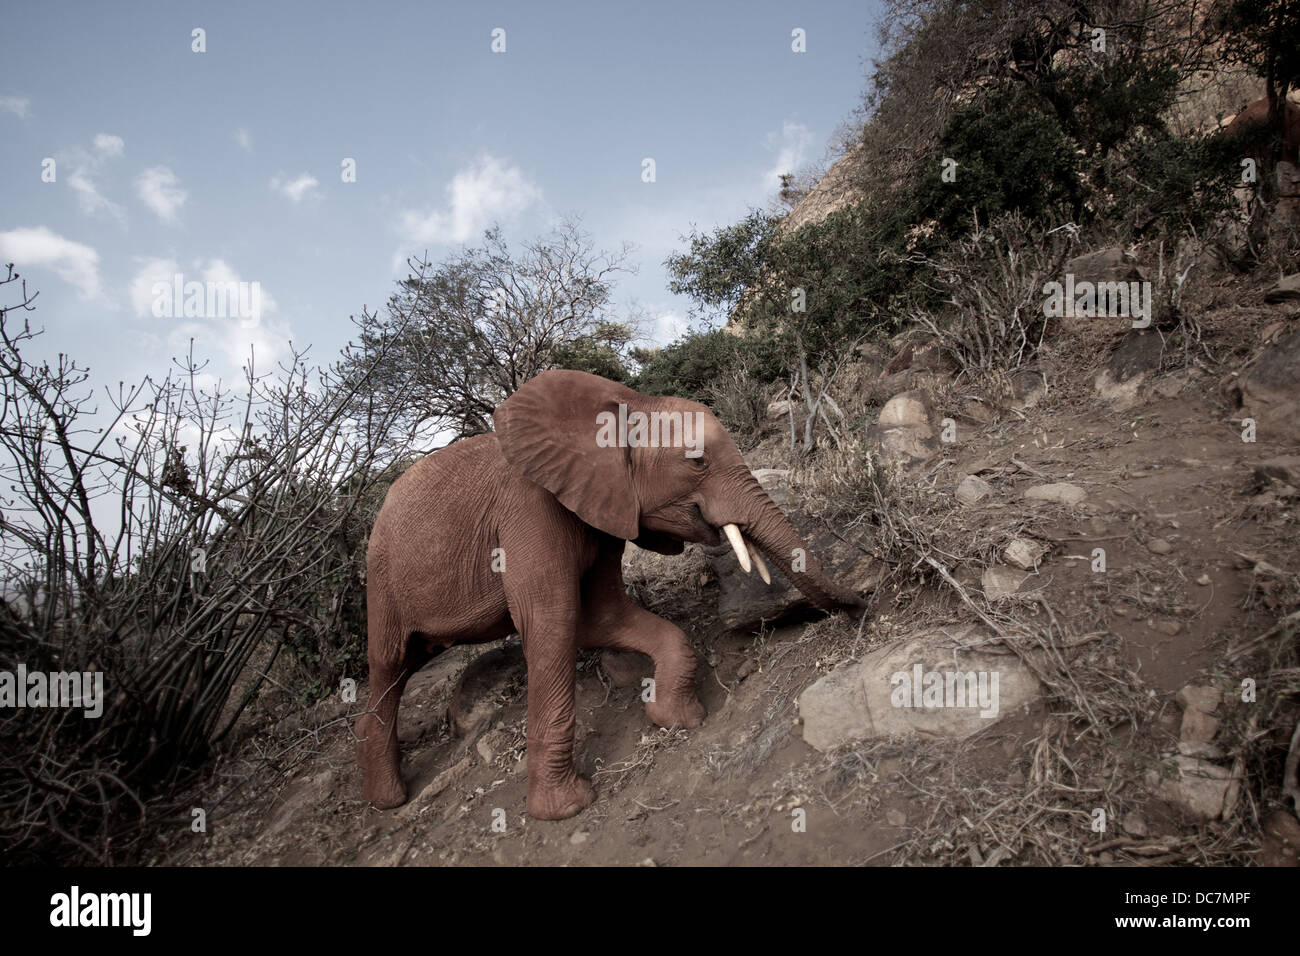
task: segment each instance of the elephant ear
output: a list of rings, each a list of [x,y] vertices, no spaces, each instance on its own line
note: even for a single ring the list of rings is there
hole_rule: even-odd
[[[589,525],[624,540],[637,538],[639,531],[639,507],[625,447],[600,447],[597,443],[600,414],[611,413],[617,421],[620,402],[635,409],[642,397],[631,389],[595,375],[569,370],[552,370],[541,373],[520,388],[494,411],[495,429],[504,457],[519,472],[554,495],[562,504]]]

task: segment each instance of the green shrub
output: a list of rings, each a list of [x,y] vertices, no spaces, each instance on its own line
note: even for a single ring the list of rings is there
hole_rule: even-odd
[[[918,219],[936,219],[946,234],[963,234],[975,220],[986,222],[1011,211],[1035,218],[1065,213],[1076,215],[1082,200],[1076,147],[1054,117],[1042,111],[1042,104],[1026,97],[999,94],[984,102],[977,102],[955,114],[940,136],[939,144],[915,189]],[[955,182],[944,182],[941,175],[945,158],[957,161]]]

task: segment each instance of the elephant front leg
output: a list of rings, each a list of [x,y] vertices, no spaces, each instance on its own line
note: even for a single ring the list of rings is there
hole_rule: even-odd
[[[556,820],[572,817],[594,801],[596,792],[590,782],[577,774],[573,757],[575,719],[576,642],[571,628],[567,634],[557,633],[552,629],[534,627],[522,635],[527,666],[527,760],[528,788],[526,804],[529,815],[537,819]]]
[[[696,694],[695,684],[696,656],[685,634],[679,627],[633,603],[626,595],[621,574],[621,550],[615,550],[606,560],[595,568],[583,586],[584,612],[581,630],[581,643],[583,647],[621,649],[643,653],[651,657],[655,665],[654,681],[646,705],[647,717],[658,726],[694,728],[702,723],[706,713]]]
[[[645,707],[647,717],[658,726],[691,729],[702,725],[706,712],[696,693],[695,676],[697,661],[695,653],[683,631],[672,623],[628,601],[621,609],[621,616],[589,628],[584,637],[584,646],[603,647],[636,651],[651,656],[655,666],[654,678]]]

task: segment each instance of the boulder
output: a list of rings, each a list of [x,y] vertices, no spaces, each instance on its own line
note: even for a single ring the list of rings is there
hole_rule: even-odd
[[[991,494],[992,488],[989,483],[974,475],[967,475],[957,487],[954,493],[955,498],[964,505],[973,505]]]
[[[1127,253],[1121,246],[1115,245],[1072,258],[1066,262],[1063,272],[1074,275],[1076,284],[1083,281],[1093,282],[1140,281],[1144,278],[1133,256]]]
[[[988,601],[995,601],[1016,594],[1027,577],[1024,573],[1006,567],[992,567],[985,570],[981,577],[981,586]]]
[[[822,752],[853,741],[895,735],[917,734],[961,740],[987,728],[990,724],[1030,706],[1040,697],[1041,687],[1035,676],[1016,654],[996,652],[992,645],[972,646],[989,636],[974,626],[920,632],[835,669],[805,690],[798,699],[804,740]]]
[[[1119,345],[1095,379],[1094,389],[1098,396],[1120,411],[1139,403],[1141,386],[1159,369],[1163,351],[1163,344],[1159,334],[1149,330],[1131,330],[1124,335]]]
[[[746,574],[741,568],[730,545],[724,541],[720,545],[702,548],[719,584],[718,613],[722,622],[732,629],[754,629],[765,623],[811,612],[815,607],[784,575],[774,561],[767,560],[772,582],[769,587],[756,572]],[[844,541],[829,532],[821,521],[790,507],[789,471],[782,469],[758,469],[753,473],[770,497],[787,515],[826,572],[845,585],[864,592],[874,588],[884,575],[886,566],[854,544]]]
[[[1256,465],[1254,475],[1257,489],[1262,490],[1275,483],[1294,486],[1300,489],[1300,456],[1280,456],[1263,461]]]
[[[1068,483],[1053,483],[1030,487],[1024,493],[1024,499],[1031,501],[1040,501],[1056,503],[1072,507],[1082,503],[1087,497],[1086,491],[1078,486]]]
[[[1241,402],[1243,414],[1256,420],[1257,435],[1260,440],[1295,444],[1300,441],[1300,329],[1295,329],[1281,338],[1276,345],[1267,347],[1258,362],[1246,373],[1241,382]]]
[[[1039,542],[1028,538],[1016,537],[1008,545],[1002,555],[1004,561],[1013,567],[1026,571],[1035,570],[1038,563],[1048,550],[1046,546]]]
[[[1180,807],[1192,816],[1203,819],[1212,819],[1221,815],[1232,777],[1231,771],[1201,758],[1180,754],[1165,764],[1164,773],[1152,770],[1148,775],[1147,782],[1161,798]]]
[[[500,709],[500,701],[525,684],[526,668],[521,643],[511,643],[479,655],[466,669],[453,692],[449,712],[452,728],[458,736],[469,737],[483,730],[496,716]]]
[[[1022,368],[1011,375],[1012,400],[1011,404],[1013,408],[1024,410],[1034,406],[1045,397],[1047,389],[1046,377],[1041,371],[1031,368]]]
[[[1265,303],[1271,303],[1300,302],[1300,273],[1294,273],[1283,278],[1265,294]]]
[[[894,396],[883,406],[875,423],[867,429],[867,437],[887,462],[899,462],[906,468],[930,458],[939,447],[933,426],[934,418],[929,396],[921,390],[912,390]]]
[[[1217,687],[1207,686],[1187,685],[1178,692],[1175,699],[1178,704],[1185,710],[1194,710],[1207,714],[1212,714],[1217,708],[1222,699],[1222,692]]]

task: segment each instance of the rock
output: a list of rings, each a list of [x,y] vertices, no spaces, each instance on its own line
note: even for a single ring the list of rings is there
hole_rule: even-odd
[[[1011,383],[1013,399],[1011,407],[1022,410],[1035,406],[1046,394],[1047,388],[1045,375],[1040,370],[1029,368],[1022,368],[1011,375]]]
[[[1182,626],[1181,622],[1174,620],[1163,619],[1155,623],[1155,629],[1168,636],[1175,636],[1182,632]]]
[[[1064,266],[1065,273],[1074,275],[1076,285],[1082,281],[1096,282],[1129,281],[1141,281],[1143,276],[1133,257],[1124,251],[1121,246],[1115,245],[1069,259]]]
[[[1290,812],[1283,810],[1277,810],[1270,814],[1262,823],[1263,839],[1261,856],[1258,863],[1265,866],[1279,866],[1296,867],[1298,863],[1297,855],[1300,851],[1300,823]]]
[[[1051,484],[1039,485],[1031,487],[1024,492],[1024,498],[1031,501],[1041,501],[1052,502],[1069,506],[1078,505],[1086,499],[1087,495],[1086,491],[1078,486],[1068,483],[1053,483]]]
[[[981,577],[981,586],[988,601],[996,601],[1008,596],[1016,594],[1028,575],[1008,568],[998,567],[992,567],[985,570]]]
[[[1177,746],[1178,754],[1210,760],[1223,760],[1224,754],[1221,748],[1211,743],[1206,742],[1180,741]]]
[[[875,423],[868,428],[867,437],[887,462],[898,462],[908,467],[928,459],[937,449],[938,445],[932,425],[933,414],[928,395],[920,390],[912,390],[894,396],[883,406]]]
[[[1132,837],[1143,838],[1149,835],[1149,827],[1145,818],[1142,814],[1135,811],[1127,814],[1120,821],[1121,828]]]
[[[723,540],[719,545],[701,548],[719,582],[718,614],[728,628],[744,630],[756,628],[761,624],[811,612],[814,606],[785,576],[774,559],[766,559],[773,583],[766,586],[757,573],[744,574],[730,545]],[[789,470],[762,469],[752,472],[770,497],[783,509],[826,572],[845,585],[864,591],[874,588],[887,571],[886,566],[853,543],[845,541],[830,533],[820,521],[809,517],[796,508],[790,508]],[[859,542],[870,547],[870,539]]]
[[[641,687],[643,678],[654,676],[654,663],[649,656],[636,652],[612,650],[604,650],[601,656],[601,669],[613,685],[618,688]]]
[[[1160,538],[1152,538],[1147,543],[1147,548],[1152,554],[1163,555],[1169,554],[1173,549],[1171,544],[1167,540]]]
[[[1182,379],[1171,377],[1162,379],[1154,385],[1153,390],[1162,397],[1170,399],[1175,398],[1182,390],[1185,383]]]
[[[1217,718],[1198,710],[1190,708],[1184,711],[1180,731],[1180,741],[1187,743],[1208,743],[1212,741],[1218,729],[1220,722]]]
[[[1159,368],[1163,351],[1163,344],[1159,335],[1151,331],[1130,329],[1095,380],[1094,389],[1098,396],[1118,410],[1123,410],[1139,403],[1141,386]]]
[[[1016,655],[996,653],[990,646],[965,647],[986,637],[978,628],[944,628],[920,633],[869,653],[857,661],[840,666],[807,688],[798,699],[804,739],[817,750],[826,751],[848,742],[897,734],[911,734],[964,739],[1037,700],[1041,690],[1038,680]],[[976,701],[967,696],[975,684]]]
[[[1256,465],[1254,473],[1257,487],[1263,488],[1276,482],[1300,487],[1300,456],[1281,456],[1262,461]]]
[[[1265,348],[1262,356],[1242,378],[1239,386],[1242,411],[1244,415],[1255,419],[1258,439],[1293,444],[1300,442],[1300,327],[1281,337],[1276,345]]]
[[[990,424],[993,420],[993,415],[988,406],[978,399],[968,399],[962,403],[962,414],[968,418],[980,424]]]
[[[974,475],[967,475],[958,486],[954,494],[957,500],[963,504],[968,506],[976,503],[991,494],[993,488],[987,482]]]
[[[1300,301],[1300,273],[1294,273],[1284,277],[1265,294],[1264,301],[1271,304]]]
[[[1212,582],[1210,577],[1207,573],[1203,573],[1196,579],[1196,583],[1200,586],[1209,586]]]
[[[909,341],[903,345],[901,349],[883,368],[879,377],[884,378],[901,372],[911,367],[915,352],[915,342]]]
[[[1162,778],[1155,770],[1151,773],[1156,777],[1155,788],[1160,797],[1180,807],[1193,816],[1204,819],[1214,819],[1222,813],[1226,795],[1231,782],[1231,771],[1203,759],[1178,754],[1167,767],[1171,774]]]
[[[890,826],[899,827],[906,825],[907,819],[906,814],[901,811],[894,809],[886,811],[886,821]]]
[[[500,699],[525,686],[526,668],[521,643],[513,643],[487,651],[475,658],[461,677],[452,696],[449,713],[453,730],[458,736],[469,737],[485,728],[500,709]]]
[[[1036,570],[1038,562],[1048,550],[1043,544],[1028,538],[1016,537],[1009,544],[1004,551],[1002,556],[1004,561],[1012,567],[1027,571]]]
[[[1212,714],[1217,708],[1222,699],[1222,693],[1218,688],[1210,686],[1187,685],[1176,694],[1175,701],[1185,710],[1196,710],[1206,714]]]
[[[442,771],[435,776],[432,781],[411,798],[398,812],[404,816],[415,816],[423,806],[446,790],[466,774],[473,764],[473,757],[467,754],[453,766]]]
[[[590,835],[585,831],[579,830],[570,835],[569,843],[573,845],[581,845],[588,842]]]
[[[509,739],[508,735],[499,730],[492,730],[480,737],[475,744],[475,749],[485,764],[493,764],[497,756],[504,751]]]

